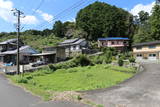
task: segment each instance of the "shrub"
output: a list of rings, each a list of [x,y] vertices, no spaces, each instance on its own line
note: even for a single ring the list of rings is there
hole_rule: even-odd
[[[82,98],[79,94],[77,97],[77,100],[82,100]]]
[[[30,80],[34,78],[32,77],[34,76],[30,75],[25,77],[27,78],[25,79]]]
[[[123,66],[124,63],[123,58],[119,58],[118,61],[119,66]]]
[[[75,64],[82,66],[85,66],[92,65],[92,63],[90,59],[85,55],[81,55],[77,57],[76,57],[75,61],[74,59]]]
[[[52,72],[57,70],[58,69],[66,69],[79,66],[84,66],[93,65],[90,59],[85,55],[82,55],[78,56],[74,58],[69,61],[57,64],[53,65],[52,64],[48,65],[49,69],[53,70],[52,71]]]
[[[135,58],[134,57],[130,57],[129,59],[130,63],[135,63]]]
[[[103,58],[99,56],[93,56],[95,57],[91,57],[92,62],[95,64],[102,64],[103,60],[102,61]]]
[[[19,83],[22,83],[27,84],[28,82],[29,81],[25,78],[20,78],[16,81]]]
[[[56,67],[52,64],[50,64],[48,65],[49,69],[50,69],[54,71],[56,70]]]

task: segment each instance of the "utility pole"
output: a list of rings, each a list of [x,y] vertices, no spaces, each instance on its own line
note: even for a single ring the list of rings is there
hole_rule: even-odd
[[[13,15],[17,17],[17,22],[16,26],[17,34],[17,63],[16,61],[17,67],[17,73],[19,76],[20,72],[20,49],[19,51],[20,43],[19,45],[20,39],[20,24],[21,26],[20,22],[21,24],[20,20],[21,16],[22,18],[26,17],[24,15],[24,13],[17,9],[14,9],[10,11],[13,11]]]

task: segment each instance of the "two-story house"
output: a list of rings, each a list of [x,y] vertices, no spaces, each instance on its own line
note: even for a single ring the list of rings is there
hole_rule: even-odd
[[[98,38],[98,47],[111,47],[115,48],[119,51],[126,51],[128,49],[129,45],[129,38],[115,37],[109,37],[107,38]]]
[[[10,39],[3,42],[0,42],[0,52],[5,52],[6,51],[13,50],[17,49],[17,39]],[[19,43],[20,47],[23,46],[24,46],[24,44],[21,40]]]
[[[49,53],[53,55],[54,53],[55,57],[55,61],[60,61],[64,60],[69,57],[75,56],[81,54],[83,54],[83,50],[88,48],[88,43],[85,39],[81,39],[78,38],[74,39],[69,39],[59,43],[58,46],[52,47],[47,47],[43,48],[43,52],[42,52],[43,54],[48,53],[49,55]]]
[[[0,42],[0,64],[3,64],[1,65],[8,63],[13,63],[11,64],[16,65],[17,51],[17,39],[9,39],[9,40],[2,42]],[[24,44],[20,39],[19,43],[20,57],[20,63],[29,63],[30,61],[30,57],[32,54],[36,54],[40,53],[31,47],[26,45],[24,45]]]
[[[152,41],[154,42],[149,42],[139,43],[132,46],[133,48],[133,53],[137,60],[144,60],[142,59],[155,60],[160,59],[160,41]]]
[[[65,48],[65,51],[66,57],[74,56],[80,54],[82,54],[84,49],[87,49],[88,47],[88,42],[84,39],[77,38],[73,39],[69,39],[64,41],[58,44],[60,45],[57,46]]]

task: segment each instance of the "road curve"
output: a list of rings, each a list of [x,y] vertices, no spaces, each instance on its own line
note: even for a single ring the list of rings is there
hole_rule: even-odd
[[[44,102],[37,97],[32,95],[31,94],[26,92],[22,89],[18,87],[11,85],[7,79],[2,75],[0,73],[0,107],[88,107],[88,106],[81,104],[69,102],[62,101],[54,102],[52,101],[48,102]]]
[[[87,98],[91,99],[96,102],[100,104],[102,104],[106,107],[160,107],[160,64],[147,64],[143,66],[145,70],[134,77],[123,83],[115,87],[114,87],[107,89],[103,89],[85,92],[87,94],[86,97]]]

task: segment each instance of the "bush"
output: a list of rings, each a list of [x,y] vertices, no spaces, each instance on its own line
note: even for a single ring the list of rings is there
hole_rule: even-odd
[[[82,66],[85,66],[92,65],[92,63],[90,59],[85,55],[81,55],[77,57],[76,57],[75,61],[74,59],[75,64]]]
[[[25,78],[20,78],[16,81],[19,83],[22,83],[27,84],[28,82],[29,81]]]
[[[74,58],[69,61],[57,64],[53,65],[52,64],[48,65],[49,69],[53,70],[52,71],[52,72],[57,70],[58,69],[66,69],[74,67],[83,66],[93,65],[90,59],[85,55],[82,55],[78,56]]]
[[[50,64],[48,65],[49,69],[50,69],[54,71],[56,70],[56,67],[52,64]]]
[[[92,62],[95,64],[102,64],[103,61],[101,57],[99,56],[93,56],[95,57],[91,57]]]
[[[118,61],[119,66],[123,66],[124,63],[123,58],[119,58]]]
[[[25,79],[30,80],[34,78],[32,77],[34,76],[30,75],[25,77],[27,78]]]
[[[77,100],[82,100],[82,98],[79,94],[77,97]]]
[[[95,64],[99,64],[106,63],[107,64],[112,62],[112,57],[113,59],[114,54],[113,50],[106,48],[104,48],[103,51],[104,53],[103,54],[99,56],[95,56],[91,57],[92,62]]]
[[[130,57],[129,59],[130,63],[135,63],[135,58],[134,57]]]

